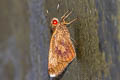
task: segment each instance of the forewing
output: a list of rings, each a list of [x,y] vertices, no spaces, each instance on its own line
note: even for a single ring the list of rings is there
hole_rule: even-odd
[[[52,36],[50,45],[49,58],[48,67],[48,71],[51,77],[57,76],[58,75],[64,71],[64,70],[70,62],[74,59],[76,55],[72,42],[70,38],[70,35],[66,27],[64,30],[56,30],[56,32],[54,32],[53,36]]]

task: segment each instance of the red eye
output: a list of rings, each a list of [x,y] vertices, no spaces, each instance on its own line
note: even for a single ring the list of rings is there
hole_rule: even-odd
[[[57,20],[53,20],[53,23],[51,23],[56,25],[58,22]]]

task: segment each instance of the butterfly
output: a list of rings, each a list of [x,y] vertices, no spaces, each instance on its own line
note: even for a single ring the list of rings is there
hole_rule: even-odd
[[[67,25],[71,24],[72,23],[78,19],[76,18],[69,22],[66,22],[65,20],[72,12],[72,11],[70,12],[68,11],[62,16],[60,21],[56,18],[55,17],[51,20],[51,24],[53,29],[53,33],[51,38],[49,51],[48,60],[48,72],[50,77],[56,77],[60,75],[68,65],[68,64],[72,62],[72,60],[76,57],[76,53],[73,45],[71,40],[69,31],[66,26]]]

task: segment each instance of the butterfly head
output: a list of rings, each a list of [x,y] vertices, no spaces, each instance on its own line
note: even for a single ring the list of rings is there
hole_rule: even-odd
[[[59,23],[59,20],[57,18],[53,18],[51,21],[51,23],[52,27],[56,27]]]

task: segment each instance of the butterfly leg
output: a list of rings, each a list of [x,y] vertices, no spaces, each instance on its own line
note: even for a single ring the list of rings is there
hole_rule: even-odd
[[[78,19],[76,18],[71,21],[69,22],[64,22],[64,24],[68,25],[72,23]]]
[[[64,13],[64,15],[60,18],[63,19],[64,19],[65,15],[70,11],[68,9],[68,11]]]
[[[71,11],[70,12],[68,11],[61,18],[62,21],[65,21],[66,18],[73,12]],[[68,13],[69,12],[69,13]]]

